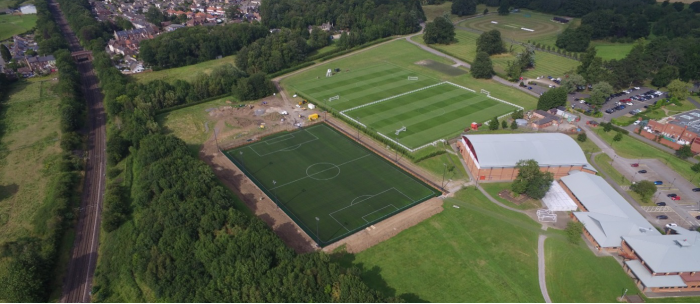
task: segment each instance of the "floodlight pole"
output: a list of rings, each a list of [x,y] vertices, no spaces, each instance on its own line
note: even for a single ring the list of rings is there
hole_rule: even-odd
[[[319,223],[320,219],[317,217],[315,217],[317,225],[316,224],[317,228],[317,230],[316,228],[317,232],[316,235],[320,243],[319,228]]]
[[[611,161],[610,165],[612,166],[613,163],[617,156],[618,155],[614,155],[614,157]]]
[[[278,199],[276,197],[276,193],[274,185],[276,185],[276,181],[274,179],[273,182],[273,189],[272,187],[273,195],[274,199],[278,201]]]
[[[397,163],[398,161],[398,142],[399,144],[398,139],[398,135],[396,138],[397,147],[395,149],[395,159]]]
[[[675,182],[676,178],[674,178],[672,182],[672,187],[676,186],[675,185]]]
[[[444,192],[445,189],[443,188],[445,188],[444,183],[446,169],[446,165],[447,164],[443,163],[443,172],[441,186]]]
[[[357,129],[358,133],[357,136],[358,141],[359,141],[360,129],[359,121],[359,117],[356,117],[356,120],[358,124]]]
[[[216,127],[214,127],[214,135],[217,148],[221,153],[221,150],[218,144],[217,131]]]

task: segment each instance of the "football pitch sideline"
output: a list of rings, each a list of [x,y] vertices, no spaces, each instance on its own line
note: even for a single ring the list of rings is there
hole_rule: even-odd
[[[439,192],[326,124],[319,124],[298,130],[274,135],[257,142],[229,150],[224,153],[311,237],[321,246],[325,246],[410,207],[440,194]]]

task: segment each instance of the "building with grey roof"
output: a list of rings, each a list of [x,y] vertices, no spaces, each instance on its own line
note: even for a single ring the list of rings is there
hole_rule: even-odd
[[[666,235],[662,234],[611,186],[602,177],[580,172],[573,172],[569,175],[561,178],[559,182],[565,190],[577,204],[581,211],[573,212],[575,220],[584,224],[583,236],[598,249],[618,254],[625,260],[623,266],[624,270],[633,277],[638,287],[644,292],[667,292],[700,291],[700,239],[700,233],[675,226],[670,226]]]
[[[463,135],[458,144],[461,153],[472,176],[480,180],[493,181],[503,181],[514,180],[517,176],[518,171],[515,167],[518,161],[532,159],[536,160],[543,169],[554,174],[555,179],[565,176],[573,170],[581,171],[594,174],[596,170],[589,164],[582,150],[572,137],[559,133],[520,133],[516,134],[497,134]]]

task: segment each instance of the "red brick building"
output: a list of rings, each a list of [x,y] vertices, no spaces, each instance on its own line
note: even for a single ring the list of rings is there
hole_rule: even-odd
[[[670,118],[666,121],[662,122],[651,120],[642,129],[640,135],[651,140],[658,140],[658,142],[676,150],[684,145],[689,145],[694,154],[700,153],[700,139],[698,139],[698,131],[697,127],[700,127],[700,111],[694,110]]]

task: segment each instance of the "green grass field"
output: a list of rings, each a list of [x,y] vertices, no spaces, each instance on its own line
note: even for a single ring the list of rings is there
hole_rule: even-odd
[[[162,70],[159,71],[145,72],[132,75],[139,83],[144,83],[156,80],[161,80],[169,82],[173,82],[176,80],[184,80],[190,82],[196,78],[198,74],[203,73],[208,74],[215,68],[220,65],[229,64],[235,65],[235,55],[231,55],[220,59],[211,60],[192,65]]]
[[[632,49],[634,45],[633,43],[614,43],[599,41],[595,41],[590,44],[595,47],[597,52],[597,57],[600,57],[604,60],[610,60],[615,59],[617,60],[622,59],[627,56]]]
[[[226,152],[229,158],[272,198],[301,228],[321,245],[327,245],[409,207],[440,194],[364,147],[325,124],[319,124],[300,130],[268,137],[262,141],[236,148]]]
[[[461,132],[465,126],[473,122],[485,122],[490,119],[516,110],[514,106],[499,102],[450,83],[442,83],[431,77],[418,74],[391,64],[385,63],[358,70],[343,71],[334,76],[311,80],[295,85],[297,91],[317,102],[322,102],[350,118],[355,119],[389,138],[398,140],[402,145],[414,149],[439,139],[447,139]],[[339,100],[327,101],[331,96],[340,96]],[[401,127],[406,127],[406,131],[395,134]],[[413,76],[419,80],[407,80]]]
[[[512,183],[480,183],[481,187],[494,198],[500,202],[508,206],[522,210],[528,210],[542,208],[543,205],[540,200],[530,199],[519,205],[511,202],[506,199],[499,197],[498,193],[504,190],[510,190]]]
[[[522,76],[534,78],[543,75],[554,76],[562,76],[574,69],[579,65],[578,61],[545,52],[536,52],[535,59],[535,68],[524,72]],[[467,62],[472,62],[476,55],[476,44],[479,34],[473,32],[457,29],[456,36],[458,42],[448,45],[433,44],[431,47],[446,52]],[[515,56],[511,53],[502,54],[491,56],[495,72],[500,75],[505,75],[508,62],[515,60]],[[522,51],[523,47],[515,43],[512,47],[514,53]],[[412,39],[425,45],[421,34]],[[511,47],[511,43],[506,43],[507,48]]]
[[[446,199],[443,211],[387,240],[357,254],[340,254],[335,257],[347,266],[352,265],[361,268],[363,281],[387,296],[397,296],[408,302],[543,302],[537,279],[537,237],[541,227],[527,216],[504,209],[487,200],[480,192],[471,187],[456,193],[455,197]]]
[[[26,32],[33,28],[36,24],[37,19],[37,15],[0,15],[0,41],[8,39],[15,35],[21,34]]]
[[[562,24],[552,21],[553,15],[540,13],[522,9],[520,13],[514,13],[504,16],[492,14],[482,17],[469,19],[462,22],[458,26],[474,29],[482,32],[496,29],[500,31],[503,37],[523,42],[531,41],[551,45],[553,46],[557,35],[564,31],[570,25],[566,24]],[[527,31],[520,29],[524,27],[535,31]],[[576,23],[577,19],[571,21]],[[497,22],[496,24],[491,22]]]

